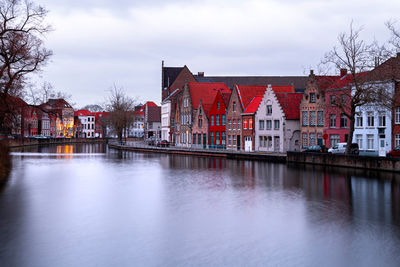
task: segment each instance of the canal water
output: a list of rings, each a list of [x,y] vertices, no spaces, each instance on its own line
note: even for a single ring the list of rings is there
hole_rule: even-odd
[[[58,266],[297,266],[400,266],[400,177],[394,174],[357,171],[329,168],[296,166],[253,161],[239,161],[211,158],[109,151],[102,144],[92,145],[72,145],[32,148],[13,152],[13,169],[8,182],[0,191],[0,266],[24,266],[35,267]]]

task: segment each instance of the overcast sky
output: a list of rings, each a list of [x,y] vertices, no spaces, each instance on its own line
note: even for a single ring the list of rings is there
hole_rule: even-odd
[[[376,39],[381,42],[387,41],[390,36],[383,23],[390,19],[400,19],[400,0],[377,1],[369,0],[344,0],[326,1],[304,0],[263,0],[246,1],[234,0],[164,1],[160,0],[148,1],[116,0],[35,0],[49,10],[48,21],[55,29],[46,37],[46,47],[53,50],[54,56],[41,74],[41,79],[52,83],[56,90],[71,93],[78,107],[90,104],[104,102],[108,89],[114,84],[124,88],[132,97],[137,97],[142,101],[151,100],[159,104],[161,91],[161,61],[164,60],[166,66],[182,66],[186,64],[193,73],[204,71],[206,75],[303,75],[312,67],[317,65],[322,56],[336,44],[338,33],[347,30],[352,19],[356,27],[364,26],[363,37],[368,40]]]

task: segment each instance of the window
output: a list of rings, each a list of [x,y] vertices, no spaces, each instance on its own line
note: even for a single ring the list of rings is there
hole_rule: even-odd
[[[330,114],[330,127],[332,128],[336,128],[336,114]]]
[[[342,105],[347,103],[346,102],[347,99],[345,94],[342,94],[341,97],[341,101]]]
[[[330,137],[330,143],[331,147],[333,147],[338,143],[340,142],[340,136],[336,134],[331,134]]]
[[[198,123],[198,127],[201,128],[202,128],[202,118],[199,118]]]
[[[234,101],[232,106],[233,108],[233,112],[236,113],[236,102]]]
[[[330,100],[330,104],[333,105],[335,105],[335,95],[330,95],[329,100]]]
[[[310,93],[310,103],[315,103],[315,93]]]
[[[215,116],[211,115],[210,120],[211,126],[214,126],[214,117]]]
[[[221,120],[222,118],[221,125],[225,126],[226,124],[226,115],[221,115]]]
[[[249,129],[253,129],[253,119],[249,119]]]
[[[367,134],[367,149],[369,150],[373,150],[374,148],[374,135],[372,134]]]
[[[312,146],[316,145],[315,140],[315,133],[311,133],[309,134],[310,142],[310,146]]]
[[[193,134],[193,144],[196,144],[196,134]]]
[[[400,107],[396,107],[395,110],[395,124],[400,124]]]
[[[379,112],[378,119],[378,123],[379,127],[385,127],[386,125],[386,121],[385,112]]]
[[[395,147],[400,146],[400,134],[396,134],[395,137]]]
[[[220,102],[218,100],[217,105],[217,110],[221,109],[220,108]]]
[[[231,120],[228,120],[228,129],[231,130],[232,122]]]
[[[267,110],[266,115],[271,115],[272,113],[272,105],[267,105],[266,108],[267,106],[266,112]]]
[[[233,120],[233,125],[232,129],[235,130],[236,128],[236,120]]]
[[[264,130],[264,120],[259,120],[259,130]]]
[[[237,129],[240,130],[241,121],[240,118],[237,122]]]
[[[210,141],[211,143],[209,144],[214,145],[214,132],[210,132]]]
[[[231,145],[231,135],[228,135],[228,145]]]
[[[342,128],[346,128],[347,126],[347,117],[343,114],[341,114],[340,123],[340,127]]]
[[[280,128],[280,121],[278,120],[274,120],[274,129],[277,130]]]
[[[367,126],[370,127],[374,127],[374,116],[373,112],[367,112]]]
[[[362,134],[357,134],[356,137],[356,143],[358,144],[360,151],[362,148],[362,142],[363,144],[362,139]]]
[[[243,129],[247,129],[247,120],[246,118],[243,122]]]
[[[226,140],[225,133],[226,132],[221,132],[221,144],[224,145],[225,145],[226,141],[225,138]]]
[[[303,148],[307,148],[308,146],[308,137],[307,133],[303,133],[302,138],[302,146]]]
[[[359,113],[357,113],[356,116],[356,127],[363,127],[363,118],[361,114]]]
[[[304,126],[308,126],[308,112],[306,111],[302,111],[302,125]]]
[[[314,111],[310,111],[310,126],[315,126],[315,112]]]
[[[216,132],[216,139],[215,137],[216,141],[216,145],[219,145],[220,143],[220,133],[218,132]]]
[[[266,123],[266,128],[267,130],[271,130],[272,128],[272,120],[267,120]]]
[[[318,111],[317,114],[317,122],[318,126],[324,126],[323,113],[323,111]]]
[[[198,134],[197,140],[198,138],[198,144],[201,144],[201,134]]]
[[[219,126],[220,124],[220,116],[218,115],[216,115],[216,126]]]

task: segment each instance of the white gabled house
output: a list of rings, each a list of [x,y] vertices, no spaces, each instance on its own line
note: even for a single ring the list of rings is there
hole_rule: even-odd
[[[299,93],[286,93],[278,93],[286,90],[269,85],[266,91],[255,115],[255,151],[276,152],[284,153],[288,151],[300,151],[300,104],[303,94]]]

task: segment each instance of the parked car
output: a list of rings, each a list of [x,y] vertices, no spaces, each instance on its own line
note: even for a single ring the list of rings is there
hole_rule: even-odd
[[[310,146],[302,152],[310,152],[321,153],[325,153],[326,151],[326,150],[325,146],[315,145],[314,146]]]
[[[157,142],[157,147],[169,147],[170,145],[170,143],[166,140],[162,140]]]
[[[147,145],[151,146],[155,146],[157,143],[155,138],[150,137],[147,141],[146,140]]]
[[[329,152],[327,153],[338,154],[345,154],[347,146],[347,143],[338,143],[327,151]],[[359,148],[358,143],[352,143],[350,149],[350,154],[357,155],[359,155]]]
[[[388,157],[400,157],[400,146],[398,146],[388,152],[386,155]]]

